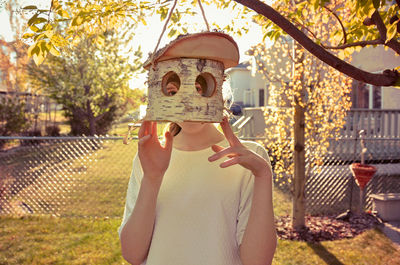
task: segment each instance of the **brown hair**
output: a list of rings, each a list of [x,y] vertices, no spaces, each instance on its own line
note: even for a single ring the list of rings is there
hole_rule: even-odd
[[[177,123],[171,122],[168,125],[167,123],[166,130],[167,130],[174,136],[176,136],[181,130],[181,128]]]

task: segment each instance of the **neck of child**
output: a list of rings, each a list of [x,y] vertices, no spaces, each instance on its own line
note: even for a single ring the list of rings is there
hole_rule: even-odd
[[[173,145],[175,149],[186,151],[196,151],[208,148],[215,144],[220,142],[225,139],[224,135],[211,123],[206,123],[201,130],[192,131],[182,128],[178,135],[174,137]]]

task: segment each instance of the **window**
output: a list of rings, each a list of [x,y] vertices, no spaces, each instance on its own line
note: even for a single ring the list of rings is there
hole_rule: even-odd
[[[259,89],[259,107],[265,106],[265,94],[264,89]]]
[[[380,109],[381,107],[381,87],[379,86],[375,86],[354,80],[351,93],[352,107],[353,108],[376,109]]]
[[[379,86],[372,86],[372,95],[373,93],[372,100],[372,105],[373,109],[381,109],[382,104],[381,103],[381,87]]]

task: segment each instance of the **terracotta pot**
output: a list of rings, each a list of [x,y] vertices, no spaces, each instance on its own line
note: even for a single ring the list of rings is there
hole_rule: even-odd
[[[357,163],[350,164],[350,168],[354,177],[356,180],[356,182],[361,189],[363,189],[370,180],[373,177],[377,170],[375,166]]]

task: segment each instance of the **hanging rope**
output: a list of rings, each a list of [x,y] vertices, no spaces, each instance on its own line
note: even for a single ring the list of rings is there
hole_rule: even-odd
[[[162,37],[165,32],[167,25],[172,15],[177,3],[177,0],[174,0],[174,3],[172,7],[166,20],[159,38],[155,48],[152,54],[151,59],[151,66],[153,69],[154,71],[154,61],[155,55],[160,43]],[[202,15],[208,31],[210,32],[210,28],[207,20],[205,14],[201,1],[202,0],[198,0],[199,6],[201,10]]]
[[[177,3],[177,0],[175,0],[173,6],[172,6],[169,14],[163,27],[162,31],[155,48],[152,54],[151,60],[151,64],[154,71],[154,58],[162,37],[166,29],[168,23],[171,17]]]
[[[207,20],[205,14],[204,10],[202,6],[201,0],[198,0],[199,6],[201,10],[203,18],[206,24],[208,32],[209,30],[210,32],[210,28]]]

